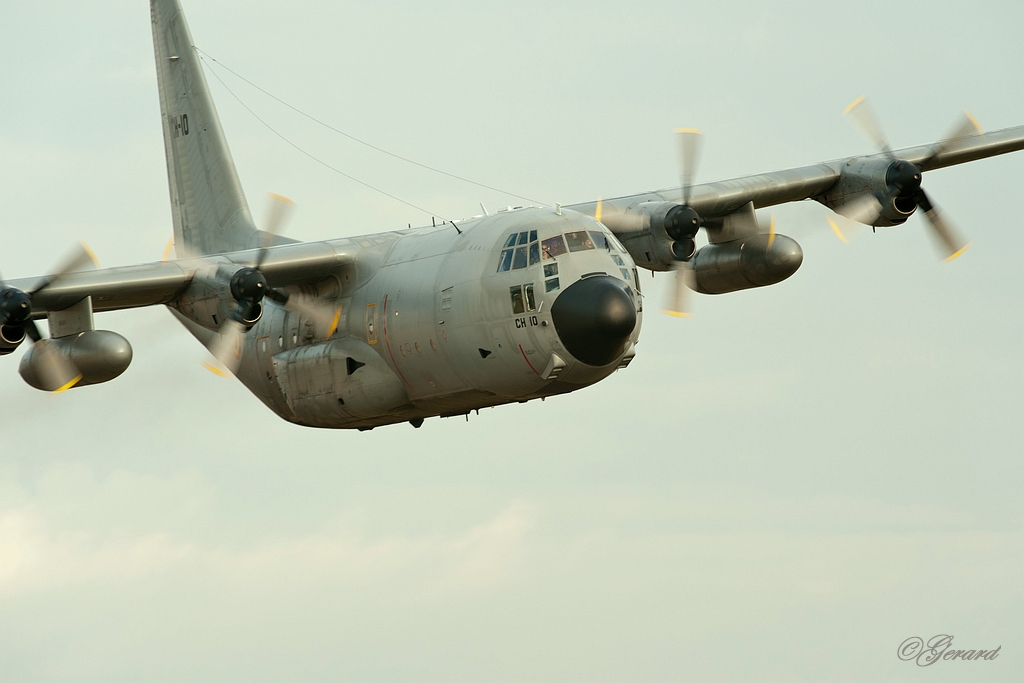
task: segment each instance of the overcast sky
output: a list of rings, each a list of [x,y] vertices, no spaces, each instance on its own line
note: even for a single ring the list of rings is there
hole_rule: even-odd
[[[22,350],[0,361],[0,680],[777,681],[1016,680],[1024,658],[1024,485],[1021,183],[1024,153],[929,173],[924,186],[974,244],[965,257],[942,266],[919,218],[843,245],[831,235],[819,204],[778,207],[778,229],[802,241],[805,265],[780,286],[697,300],[689,321],[656,315],[665,282],[648,279],[649,308],[635,362],[595,387],[549,400],[369,432],[318,431],[285,424],[242,387],[201,370],[202,349],[163,308],[98,315],[97,326],[126,335],[136,351],[132,367],[117,381],[52,396],[30,389],[16,373]],[[671,130],[693,125],[707,132],[698,180],[716,180],[871,151],[840,114],[849,100],[868,93],[895,147],[938,140],[965,106],[990,130],[1024,123],[1020,2],[712,3],[381,3],[184,1],[196,45],[254,82],[336,127],[411,158],[547,203],[569,203],[669,186],[678,178]],[[147,3],[140,0],[30,3],[1,0],[0,270],[6,278],[39,275],[81,237],[111,266],[157,260],[172,232]],[[311,240],[389,230],[431,218],[321,168],[280,141],[209,77],[240,177],[258,219],[266,190],[291,196],[299,205],[290,236]],[[219,72],[238,97],[284,134],[346,172],[443,216],[464,216],[522,201],[432,174],[364,149],[297,116],[225,72]],[[994,662],[940,662],[924,672],[895,656],[903,639],[952,633],[956,647],[1003,650]]]

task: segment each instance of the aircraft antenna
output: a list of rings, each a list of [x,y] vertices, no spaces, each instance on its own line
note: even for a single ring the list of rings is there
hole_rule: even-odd
[[[239,104],[270,131],[290,146],[304,155],[328,169],[354,182],[426,214],[437,215],[442,215],[426,209],[349,174],[341,170],[307,151],[286,137],[257,114],[238,97],[213,69],[209,69],[210,72]]]
[[[335,127],[305,112],[249,80],[209,54],[197,47],[193,47],[197,53],[208,59],[257,90],[300,115],[329,130],[376,151],[421,168],[470,184],[530,202],[534,204],[545,204],[543,202],[512,192],[476,181],[408,158],[368,142]]]

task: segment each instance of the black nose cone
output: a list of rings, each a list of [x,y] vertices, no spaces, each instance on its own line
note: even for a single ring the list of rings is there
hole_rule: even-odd
[[[562,292],[556,299],[550,311],[556,331],[566,349],[578,360],[593,366],[603,366],[614,362],[622,352],[636,324],[636,312],[632,299],[623,282],[608,276],[593,276],[576,282]]]

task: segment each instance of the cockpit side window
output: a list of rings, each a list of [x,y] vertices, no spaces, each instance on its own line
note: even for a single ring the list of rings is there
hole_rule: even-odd
[[[522,285],[518,285],[510,288],[510,292],[513,314],[521,314],[525,312],[525,309]]]
[[[529,311],[536,311],[536,303],[534,291],[534,286],[532,283],[524,286],[527,309]]]
[[[604,249],[610,251],[611,247],[610,243],[605,233],[597,231],[590,231],[589,233],[594,243],[598,249]]]

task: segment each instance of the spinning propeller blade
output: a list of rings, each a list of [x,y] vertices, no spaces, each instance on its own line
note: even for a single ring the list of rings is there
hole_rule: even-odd
[[[54,393],[62,392],[72,387],[82,379],[82,374],[72,361],[59,350],[52,341],[44,339],[37,324],[32,318],[32,297],[59,282],[70,274],[91,264],[94,268],[97,264],[96,254],[82,241],[60,264],[52,273],[41,279],[31,291],[27,292],[6,286],[0,278],[0,325],[14,329],[19,339],[22,331],[32,344],[33,362],[39,373],[42,385]]]
[[[291,199],[275,193],[267,193],[270,201],[267,219],[264,228],[260,233],[260,250],[253,268],[259,269],[265,259],[269,249],[272,245],[275,237],[280,234],[296,206]]]
[[[232,319],[227,319],[218,330],[218,336],[209,348],[210,353],[213,358],[214,363],[204,362],[203,367],[217,375],[227,377],[236,374],[241,361],[242,347],[246,330],[242,323]]]
[[[684,318],[692,316],[692,298],[691,291],[696,287],[694,271],[690,263],[681,261],[674,264],[672,274],[672,280],[670,284],[669,299],[662,312],[667,315]]]
[[[680,178],[682,193],[682,201],[683,205],[689,205],[692,187],[700,157],[703,132],[694,128],[680,128],[675,131],[678,137],[679,145]]]
[[[80,242],[78,246],[70,252],[53,274],[46,276],[28,293],[30,297],[45,289],[73,272],[77,271],[90,264],[93,268],[98,267],[98,260],[92,249],[84,242]]]
[[[891,159],[895,159],[879,121],[873,110],[868,103],[865,96],[861,96],[849,104],[843,114],[848,117],[851,122],[873,146],[883,152]]]
[[[896,190],[898,196],[911,199],[922,211],[929,227],[940,246],[944,257],[942,262],[949,262],[963,254],[971,244],[958,234],[939,212],[921,185],[922,173],[957,140],[967,136],[982,133],[981,128],[976,119],[966,110],[943,140],[934,145],[928,157],[918,164],[896,158],[887,141],[880,124],[864,97],[860,97],[847,107],[845,113],[871,143],[893,161],[885,182]],[[838,213],[861,223],[874,224],[881,214],[881,205],[874,196],[869,195],[837,208]],[[846,243],[847,239],[835,222],[829,217],[829,223],[838,237]]]
[[[329,306],[301,295],[270,287],[260,268],[263,264],[275,238],[282,230],[295,205],[293,201],[283,196],[271,193],[268,217],[260,234],[260,248],[253,266],[239,269],[232,274],[229,285],[232,295],[238,304],[217,331],[219,335],[209,347],[214,362],[204,362],[203,367],[223,377],[236,374],[240,365],[245,335],[259,319],[263,299],[267,298],[303,316],[311,323],[316,336],[325,339],[333,335],[339,324],[342,311],[340,305]],[[207,273],[196,272],[194,276],[215,286],[223,280],[222,272],[215,266]]]

